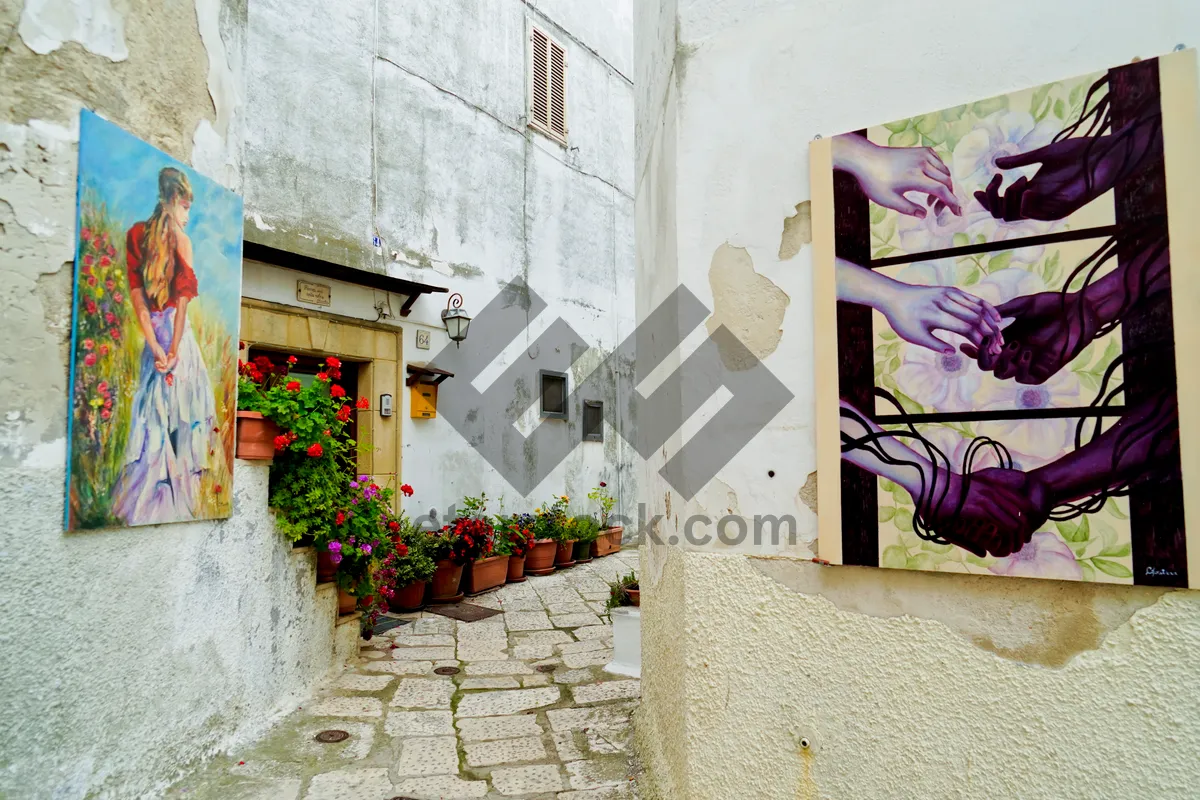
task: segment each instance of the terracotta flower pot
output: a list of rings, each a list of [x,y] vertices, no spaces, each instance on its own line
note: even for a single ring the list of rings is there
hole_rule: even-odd
[[[535,541],[534,546],[526,556],[525,575],[545,575],[554,571],[557,546],[553,539],[541,539]]]
[[[505,555],[484,558],[467,565],[465,573],[466,580],[464,590],[468,594],[473,595],[503,585],[507,577],[509,556]]]
[[[595,542],[576,542],[574,549],[574,558],[577,563],[585,563],[592,561],[592,546]]]
[[[525,564],[526,556],[509,556],[507,575],[507,581],[511,583],[522,582],[526,580],[524,576]]]
[[[575,540],[570,540],[556,544],[556,551],[555,566],[559,568],[571,567],[575,564],[574,556]]]
[[[462,597],[459,590],[462,577],[463,565],[455,564],[449,560],[437,561],[437,569],[432,580],[433,602],[455,602]]]
[[[272,460],[275,451],[274,440],[280,433],[279,427],[273,422],[265,418],[261,413],[249,411],[237,411],[237,429],[236,458],[248,460]]]
[[[591,558],[598,558],[608,554],[606,551],[602,552],[602,547],[601,542],[604,541],[604,546],[606,549],[607,543],[603,536],[590,543],[590,554]]]
[[[403,587],[397,588],[393,600],[389,602],[389,607],[402,611],[414,611],[424,607],[426,581],[415,581]]]
[[[349,614],[354,612],[357,605],[357,598],[339,587],[338,592],[338,611],[339,615]]]
[[[633,606],[640,606],[640,589],[627,589],[626,592]]]
[[[614,526],[605,530],[609,541],[610,553],[614,553],[620,551],[622,547],[623,526]]]
[[[333,580],[338,566],[333,562],[331,554],[323,548],[317,550],[317,582],[320,583],[328,582]]]

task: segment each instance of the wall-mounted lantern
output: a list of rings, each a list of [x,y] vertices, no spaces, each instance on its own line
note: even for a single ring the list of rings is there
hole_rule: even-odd
[[[441,312],[441,317],[446,327],[450,339],[455,342],[457,348],[460,342],[466,339],[469,325],[471,318],[466,311],[461,308],[463,300],[461,294],[455,293],[450,296],[446,309]]]

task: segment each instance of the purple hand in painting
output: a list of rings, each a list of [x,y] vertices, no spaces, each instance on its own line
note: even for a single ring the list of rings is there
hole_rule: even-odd
[[[1016,298],[996,308],[1000,315],[1013,321],[1004,331],[1005,345],[1001,348],[964,344],[960,349],[968,356],[976,359],[982,369],[993,372],[1000,379],[1015,378],[1018,383],[1035,385],[1043,383],[1066,366],[1095,338],[1110,331],[1130,309],[1170,288],[1169,253],[1165,229],[1159,225],[1124,237],[1132,241],[1110,240],[1071,274],[1065,283],[1071,284],[1076,276],[1087,271],[1083,289],[1077,292],[1045,292]],[[1091,278],[1110,258],[1123,253],[1122,264],[1096,281]]]
[[[1162,154],[1161,117],[1155,108],[1110,135],[1059,139],[1049,144],[1026,153],[996,159],[995,164],[1001,171],[1039,164],[1039,168],[1032,178],[1020,177],[1001,195],[1002,175],[994,175],[986,190],[975,192],[975,199],[996,218],[1011,221],[1026,219],[1050,221],[1063,219],[1113,188],[1116,183],[1134,173],[1148,159]]]
[[[1050,488],[1037,476],[1012,469],[990,468],[963,475],[951,474],[946,498],[937,504],[926,502],[925,522],[940,537],[981,557],[987,554],[1003,557],[1019,551],[1046,520],[1052,507]]]
[[[955,214],[962,216],[961,202],[955,197],[950,171],[931,148],[917,147],[895,148],[875,145],[864,137],[855,135],[842,135],[834,138],[832,148],[834,168],[853,175],[866,196],[876,204],[909,216],[924,218],[928,211],[905,196],[907,192],[918,192],[928,195],[935,204],[935,213],[947,207]]]

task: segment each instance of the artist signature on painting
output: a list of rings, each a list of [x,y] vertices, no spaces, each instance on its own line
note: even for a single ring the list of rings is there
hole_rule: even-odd
[[[1160,568],[1152,567],[1147,567],[1144,574],[1148,577],[1156,577],[1163,576],[1178,577],[1177,571]]]

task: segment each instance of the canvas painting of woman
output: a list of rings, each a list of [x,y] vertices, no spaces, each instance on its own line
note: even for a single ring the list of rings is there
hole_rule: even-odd
[[[228,517],[231,507],[233,439],[236,410],[236,349],[240,291],[242,203],[238,196],[85,110],[81,120],[78,224],[66,526],[70,529],[153,524]]]

